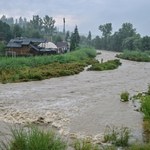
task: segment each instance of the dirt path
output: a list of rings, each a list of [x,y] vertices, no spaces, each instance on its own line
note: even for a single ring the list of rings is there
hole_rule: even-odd
[[[142,91],[146,91],[148,83],[150,83],[150,63],[141,63],[123,60],[121,60],[122,64],[118,69],[110,71],[97,72],[89,71],[84,71],[77,75],[66,77],[55,78],[41,81],[30,82],[22,83],[0,84],[0,120],[2,121],[14,123],[24,123],[28,122],[45,123],[49,124],[58,129],[61,134],[73,136],[79,135],[89,136],[87,135],[94,136],[103,133],[106,125],[125,126],[129,127],[132,131],[134,138],[141,139],[142,127],[142,116],[139,112],[135,111],[133,105],[130,103],[124,103],[120,102],[120,93],[125,90],[132,94],[132,95]],[[102,57],[105,61],[109,59],[113,59],[116,53],[110,52],[102,51],[102,55],[98,55],[97,59],[101,60]],[[3,125],[0,126],[0,131],[3,131]]]

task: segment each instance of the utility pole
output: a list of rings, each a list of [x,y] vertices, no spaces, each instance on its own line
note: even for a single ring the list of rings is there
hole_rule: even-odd
[[[63,29],[64,39],[63,39],[65,42],[65,18],[63,18]]]

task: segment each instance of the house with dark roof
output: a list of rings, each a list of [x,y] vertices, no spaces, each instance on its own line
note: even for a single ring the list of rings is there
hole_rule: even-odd
[[[50,48],[45,48],[40,46],[41,43],[45,43],[48,42],[44,39],[32,38],[14,38],[16,39],[11,39],[7,45],[7,50],[6,55],[17,56],[28,56],[35,55],[52,54],[57,53],[57,49],[54,50],[56,51],[51,51],[53,50],[49,47]]]
[[[56,44],[58,48],[58,53],[65,53],[69,51],[70,50],[69,46],[70,47],[68,43],[69,42],[63,41],[61,42],[57,42],[57,44]]]

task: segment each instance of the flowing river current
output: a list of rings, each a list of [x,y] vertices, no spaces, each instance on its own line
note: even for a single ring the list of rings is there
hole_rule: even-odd
[[[48,79],[41,81],[36,81],[20,83],[16,83],[0,84],[0,133],[4,132],[5,124],[13,123],[15,124],[30,123],[45,124],[49,126],[55,127],[61,134],[67,136],[67,135],[75,137],[76,136],[86,136],[97,137],[101,135],[104,131],[107,125],[121,126],[128,127],[132,132],[134,139],[140,140],[142,136],[142,119],[143,117],[141,113],[136,111],[134,105],[131,101],[124,103],[120,101],[120,94],[124,91],[128,91],[131,96],[138,93],[143,91],[147,91],[148,84],[150,83],[150,63],[129,61],[125,60],[121,60],[122,64],[118,69],[107,71],[97,72],[99,71],[86,71],[86,69],[78,75],[56,78]],[[97,55],[97,59],[100,60],[103,58],[103,61],[110,60],[115,58],[116,53],[112,52],[104,51],[100,51],[103,53],[101,55]]]

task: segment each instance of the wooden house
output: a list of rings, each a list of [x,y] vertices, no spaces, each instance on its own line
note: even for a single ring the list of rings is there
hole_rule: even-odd
[[[39,46],[39,44],[44,43],[46,43],[46,40],[45,39],[31,38],[17,38],[15,39],[11,39],[7,45],[7,48],[6,55],[15,56],[28,56],[37,55],[50,54],[54,53],[50,48],[46,48],[48,49]],[[56,50],[55,53],[57,52]]]

